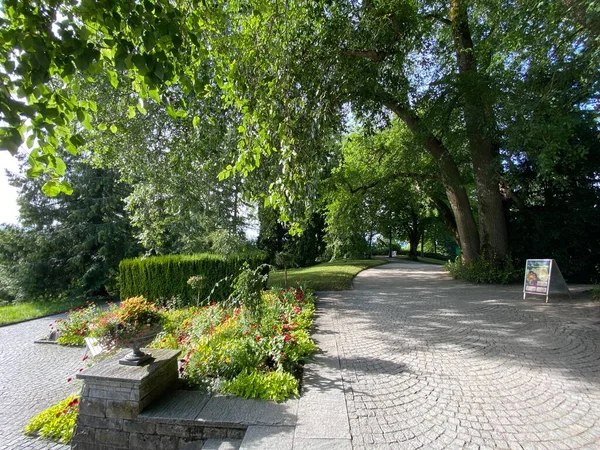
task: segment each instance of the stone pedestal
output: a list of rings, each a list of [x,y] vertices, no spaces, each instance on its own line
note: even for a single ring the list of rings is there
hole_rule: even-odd
[[[155,434],[154,425],[137,420],[139,413],[153,401],[166,391],[176,387],[178,376],[177,358],[180,352],[176,350],[156,349],[143,349],[152,355],[153,361],[143,366],[132,366],[122,365],[117,362],[130,350],[124,350],[77,375],[84,383],[80,402],[78,419],[71,447],[78,450],[146,449],[145,436]]]

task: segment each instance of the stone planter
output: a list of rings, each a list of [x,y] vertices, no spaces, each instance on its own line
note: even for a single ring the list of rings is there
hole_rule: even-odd
[[[154,325],[135,336],[134,338],[123,341],[118,344],[124,347],[129,347],[133,350],[123,358],[119,360],[119,364],[131,366],[140,366],[152,360],[152,356],[142,351],[141,347],[146,345],[151,342],[154,338],[162,329],[162,325]]]

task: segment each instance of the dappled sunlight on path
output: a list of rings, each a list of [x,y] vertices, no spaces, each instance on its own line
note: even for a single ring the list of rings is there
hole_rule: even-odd
[[[337,337],[354,448],[457,448],[461,447],[540,448],[600,448],[600,331],[597,305],[567,302],[544,304],[542,298],[522,301],[521,286],[480,286],[461,283],[449,278],[439,266],[404,262],[390,264],[362,272],[354,281],[355,291],[322,294],[327,312],[332,316]]]

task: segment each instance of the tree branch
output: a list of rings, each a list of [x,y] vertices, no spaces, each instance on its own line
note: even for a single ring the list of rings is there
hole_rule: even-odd
[[[427,18],[433,19],[446,25],[451,25],[452,23],[452,21],[444,17],[439,16],[434,14],[428,14],[424,16]]]
[[[346,185],[351,193],[354,194],[360,191],[367,191],[383,183],[399,177],[416,179],[419,180],[439,180],[439,177],[435,176],[427,176],[423,174],[419,173],[407,172],[397,171],[399,172],[394,172],[380,179],[374,181],[370,183],[356,187],[351,186],[348,180],[344,180]]]
[[[343,55],[347,56],[354,57],[369,59],[376,62],[381,62],[389,55],[385,52],[381,52],[374,50],[363,50],[349,49],[342,51]]]

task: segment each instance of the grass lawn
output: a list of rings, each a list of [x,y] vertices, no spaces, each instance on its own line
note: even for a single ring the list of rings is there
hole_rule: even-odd
[[[8,324],[64,312],[70,309],[85,305],[85,300],[75,301],[65,300],[63,301],[50,301],[28,302],[22,302],[9,305],[0,306],[0,325]]]
[[[422,257],[418,256],[418,258],[417,258],[419,262],[427,263],[429,264],[444,265],[448,262],[436,259],[426,257]]]
[[[383,260],[372,259],[370,260],[347,260],[322,263],[308,268],[292,269],[288,269],[288,286],[295,286],[298,282],[307,287],[317,291],[340,290],[345,290],[350,289],[353,277],[364,269],[384,264],[387,262]],[[269,277],[269,286],[285,286],[284,271],[272,271]]]

